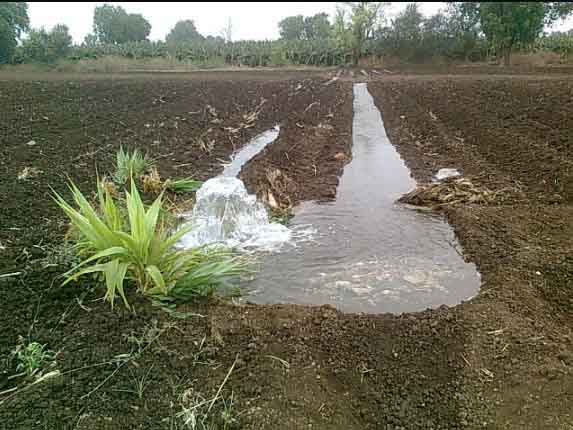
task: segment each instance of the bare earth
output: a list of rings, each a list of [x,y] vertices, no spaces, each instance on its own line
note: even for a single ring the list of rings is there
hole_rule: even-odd
[[[434,75],[354,73],[326,86],[334,71],[319,71],[217,72],[170,75],[0,76],[0,350],[0,429],[184,429],[184,417],[178,415],[193,397],[213,398],[234,362],[234,367],[221,393],[228,402],[232,395],[234,420],[226,429],[573,429],[573,257],[573,78],[557,74],[491,74],[489,70]],[[499,192],[499,200],[486,204],[462,204],[442,209],[463,244],[465,258],[476,263],[484,280],[480,294],[469,302],[414,314],[390,315],[342,315],[331,307],[235,305],[221,300],[191,304],[178,309],[202,315],[177,319],[132,293],[137,312],[130,313],[102,302],[103,289],[89,280],[61,287],[59,276],[66,268],[41,264],[52,246],[62,241],[66,221],[49,197],[50,187],[65,194],[68,175],[86,191],[93,190],[96,172],[108,173],[119,145],[140,147],[156,158],[163,177],[193,175],[202,180],[217,174],[231,153],[257,133],[281,122],[280,138],[245,167],[241,175],[251,192],[272,190],[283,204],[332,198],[351,149],[352,81],[367,80],[391,139],[419,182],[427,181],[439,167],[458,167],[476,186]],[[57,352],[55,367],[64,375],[33,385],[19,385],[10,355],[19,335],[28,336]],[[288,187],[274,190],[265,172],[278,167],[288,178]],[[230,135],[228,128],[237,128],[265,99],[255,126]],[[134,392],[134,381],[148,374],[142,398]],[[38,176],[17,180],[25,167],[38,169]],[[222,403],[211,410],[216,422],[221,423]],[[129,353],[132,359],[122,366],[116,356]]]

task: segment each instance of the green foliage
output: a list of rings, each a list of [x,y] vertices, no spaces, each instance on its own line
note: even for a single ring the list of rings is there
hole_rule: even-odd
[[[15,50],[19,39],[22,33],[28,30],[29,26],[28,9],[27,3],[23,2],[2,2],[0,5],[0,64],[8,63],[12,61]]]
[[[169,44],[175,44],[195,41],[204,39],[204,37],[197,31],[193,20],[182,20],[177,23],[166,37],[166,42]]]
[[[312,16],[306,17],[304,21],[304,32],[306,40],[318,40],[330,38],[332,30],[332,27],[329,21],[328,14],[324,13],[319,13]]]
[[[511,52],[516,45],[525,46],[532,45],[542,33],[544,26],[566,17],[573,11],[573,4],[566,2],[469,2],[463,6],[454,2],[454,6],[465,19],[470,22],[478,17],[481,28],[487,39],[498,55],[503,56],[505,65],[509,65]]]
[[[450,60],[483,60],[487,52],[487,45],[484,39],[479,34],[476,22],[464,17],[457,7],[451,6],[447,11],[441,12],[427,18],[423,17],[416,4],[411,4],[392,21],[391,26],[380,28],[376,33],[375,40],[367,43],[365,47],[366,54],[382,56],[387,55],[409,62],[421,62],[439,58]]]
[[[115,172],[112,179],[118,184],[123,185],[127,183],[130,178],[138,178],[151,169],[154,163],[147,155],[143,155],[138,149],[134,149],[131,153],[123,150],[121,146],[116,155],[116,161]]]
[[[548,51],[556,53],[563,57],[568,57],[573,55],[573,32],[555,32],[543,35],[535,44],[535,49],[539,51]]]
[[[83,60],[80,66],[100,66],[97,60],[103,57],[113,59],[104,65],[106,70],[125,65],[123,58],[138,60],[157,59],[158,63],[181,66],[216,67],[235,65],[256,67],[274,65],[307,65],[330,66],[345,64],[365,56],[388,56],[410,62],[426,61],[438,57],[450,60],[484,60],[492,51],[508,60],[512,49],[541,49],[543,45],[536,43],[544,26],[569,15],[573,9],[573,2],[447,2],[448,9],[428,18],[422,17],[416,4],[410,4],[387,26],[382,26],[385,2],[346,2],[338,9],[331,26],[328,16],[322,13],[306,17],[300,15],[287,17],[279,23],[281,39],[274,41],[232,41],[232,26],[230,22],[222,32],[224,37],[200,36],[191,20],[180,20],[162,43],[145,40],[151,26],[139,15],[129,14],[120,7],[108,5],[98,6],[94,14],[94,33],[87,36],[82,45],[68,49],[67,38],[62,36],[62,49],[46,49],[48,35],[40,30],[32,33],[30,41],[18,51],[20,56],[14,56],[14,48],[3,57],[3,36],[2,13],[9,6],[25,11],[25,3],[3,3],[0,7],[0,59],[53,62],[60,58],[76,61]],[[544,41],[555,52],[568,52],[567,39],[543,37]],[[15,41],[21,30],[17,27],[10,37]],[[21,26],[27,26],[27,21],[20,21]]]
[[[381,19],[383,4],[382,2],[346,2],[347,10],[342,9],[338,9],[335,19],[334,31],[335,37],[341,47],[351,50],[354,63],[356,64],[359,58],[364,54],[366,41],[374,37],[375,30]]]
[[[45,365],[46,362],[53,360],[54,356],[53,352],[46,349],[46,345],[44,345],[34,342],[27,343],[24,338],[20,335],[18,344],[11,354],[17,359],[17,366],[16,371],[24,373],[28,377],[32,376]]]
[[[339,48],[346,51],[351,49],[352,45],[352,35],[350,27],[346,24],[346,12],[343,8],[338,8],[335,17],[333,27],[334,40]]]
[[[120,209],[102,182],[98,180],[98,211],[93,207],[73,183],[69,186],[78,210],[68,204],[60,195],[54,192],[56,202],[66,214],[79,235],[77,246],[80,254],[87,257],[83,262],[65,274],[67,283],[87,274],[101,274],[105,280],[107,290],[105,298],[113,305],[118,294],[125,304],[129,308],[124,286],[126,280],[131,280],[143,294],[157,298],[190,298],[201,292],[209,292],[229,278],[245,271],[244,263],[234,258],[226,250],[207,250],[203,249],[181,250],[173,246],[191,228],[183,228],[171,235],[161,215],[162,205],[162,194],[146,210],[132,178],[130,192],[126,192],[125,200],[127,216]]]
[[[325,13],[319,13],[312,16],[306,17],[302,15],[290,16],[285,18],[279,22],[279,32],[282,39],[287,41],[314,40],[326,39],[330,37],[332,29],[327,14]]]
[[[343,64],[345,59],[345,51],[332,39],[321,39],[305,41],[240,41],[228,43],[221,38],[206,38],[205,40],[169,45],[163,42],[153,42],[147,41],[126,43],[119,45],[100,45],[89,47],[85,45],[72,50],[70,57],[75,60],[92,59],[107,57],[120,57],[132,59],[142,59],[163,58],[199,66],[222,66],[226,64],[241,65],[254,67],[262,66],[292,64],[315,65],[329,66]]]
[[[186,178],[180,179],[170,179],[166,180],[164,185],[167,190],[177,193],[188,193],[197,191],[201,187],[203,183],[202,181],[197,181],[190,177]]]
[[[94,34],[99,42],[103,44],[119,44],[146,40],[151,30],[151,26],[148,21],[139,14],[129,14],[120,6],[114,6],[107,4],[95,7],[93,24],[94,26]]]
[[[22,53],[22,61],[27,62],[52,63],[58,59],[66,56],[70,51],[72,43],[72,38],[69,33],[68,27],[64,25],[56,25],[49,33],[43,29],[30,31],[27,38],[23,41],[21,49]]]
[[[304,16],[302,15],[297,15],[295,16],[290,16],[283,19],[279,22],[279,32],[282,39],[287,40],[304,40],[305,27]]]
[[[394,20],[390,39],[392,47],[395,53],[400,53],[401,57],[408,60],[411,60],[418,57],[420,53],[422,45],[421,43],[422,39],[424,21],[424,17],[419,10],[417,3],[411,3],[406,6],[405,10],[398,15]],[[434,25],[437,24],[434,20]]]
[[[537,37],[543,30],[545,13],[545,7],[543,3],[533,2],[493,2],[491,3],[481,3],[479,7],[479,13],[481,25],[485,35],[499,53],[503,55],[505,64],[508,65],[511,51],[514,46],[518,43],[525,44],[534,42]]]
[[[85,37],[82,46],[88,48],[94,48],[98,46],[98,39],[96,35],[92,33],[85,35]]]
[[[544,2],[545,8],[545,24],[550,25],[558,20],[567,18],[573,11],[573,2]]]

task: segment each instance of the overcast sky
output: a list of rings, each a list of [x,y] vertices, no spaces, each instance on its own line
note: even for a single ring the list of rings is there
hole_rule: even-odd
[[[121,5],[128,13],[140,13],[151,23],[152,27],[150,36],[150,40],[162,40],[178,20],[193,19],[200,34],[217,36],[230,17],[233,24],[233,39],[272,39],[278,37],[278,22],[284,17],[298,14],[309,15],[321,12],[325,12],[332,16],[336,9],[336,2],[263,2],[259,3],[215,2],[187,2],[181,3],[161,2],[109,2],[114,5]],[[44,27],[49,30],[56,24],[67,24],[75,42],[82,43],[84,36],[92,31],[94,7],[104,2],[28,2],[32,28]],[[419,6],[422,13],[430,15],[440,10],[446,4],[439,2],[420,2]],[[406,3],[394,2],[388,7],[388,15],[392,17],[404,8]],[[559,25],[555,29],[566,30],[573,28],[573,19]]]

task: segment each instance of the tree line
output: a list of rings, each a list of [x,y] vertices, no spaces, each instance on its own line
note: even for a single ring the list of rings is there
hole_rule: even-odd
[[[140,14],[127,13],[121,6],[101,5],[94,9],[93,30],[80,45],[74,45],[67,26],[59,24],[49,31],[30,28],[27,6],[25,2],[2,2],[0,6],[0,64],[30,62],[50,63],[62,59],[75,60],[113,55],[131,58],[146,58],[161,57],[193,62],[219,61],[225,64],[244,64],[253,66],[291,64],[334,65],[356,63],[363,57],[391,57],[408,62],[426,61],[437,57],[449,60],[479,61],[494,56],[507,65],[514,51],[550,50],[561,55],[569,55],[573,49],[573,35],[569,33],[544,33],[544,29],[553,23],[570,15],[573,11],[573,3],[565,2],[447,2],[447,8],[430,17],[422,16],[417,3],[409,3],[404,10],[392,19],[387,18],[387,2],[347,2],[340,5],[332,19],[325,12],[309,16],[297,15],[284,18],[279,24],[280,39],[275,41],[234,41],[232,21],[223,28],[218,36],[203,36],[197,31],[194,21],[189,19],[178,21],[163,41],[153,42],[148,40],[152,25]]]

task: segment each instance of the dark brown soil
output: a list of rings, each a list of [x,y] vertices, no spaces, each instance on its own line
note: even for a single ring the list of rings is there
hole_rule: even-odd
[[[40,261],[61,239],[65,221],[49,197],[49,186],[64,193],[67,174],[86,191],[94,188],[95,171],[109,173],[118,145],[141,147],[157,158],[163,177],[194,175],[201,180],[216,174],[232,151],[258,132],[281,122],[280,138],[246,167],[241,175],[252,192],[272,191],[282,204],[332,197],[351,147],[352,95],[349,81],[323,85],[328,78],[283,73],[276,80],[252,73],[239,75],[134,77],[13,80],[0,82],[2,121],[0,125],[0,275],[20,271],[19,275],[0,277],[0,372],[0,393],[14,387],[14,362],[9,358],[20,334],[58,351],[55,362],[61,376],[0,395],[0,429],[183,429],[184,393],[212,398],[235,363],[222,392],[229,405],[232,392],[234,421],[226,428],[259,429],[573,429],[573,339],[571,330],[573,222],[571,170],[571,83],[570,79],[394,77],[369,82],[369,88],[382,112],[390,136],[418,180],[427,180],[438,167],[459,167],[480,186],[521,191],[504,204],[459,206],[446,210],[468,257],[479,265],[484,288],[476,298],[460,306],[398,316],[342,314],[330,307],[235,305],[216,301],[185,306],[182,310],[201,315],[177,319],[130,293],[138,313],[110,309],[101,299],[102,289],[89,281],[61,287],[57,278],[65,266],[44,267]],[[263,98],[267,100],[255,125],[230,140],[225,127],[236,128]],[[278,190],[269,183],[267,172],[278,168],[286,178]],[[16,180],[26,166],[43,171],[36,179]],[[148,375],[141,399],[135,392],[136,381]],[[215,140],[210,152],[203,150],[198,138]],[[221,403],[217,402],[211,413],[220,423]],[[204,109],[207,103],[216,109],[216,118]]]
[[[302,110],[289,112],[287,126],[282,128],[279,138],[254,158],[242,172],[241,176],[248,189],[265,199],[270,191],[280,207],[290,207],[304,200],[327,200],[335,197],[339,178],[343,167],[351,158],[352,108],[352,91],[350,81],[331,85],[318,85],[311,88],[301,88],[291,96],[301,100],[306,93],[313,94],[311,102]],[[272,172],[281,172],[278,176]]]
[[[495,78],[485,76],[480,78],[403,79],[399,78],[371,82],[369,87],[381,109],[391,141],[396,145],[417,180],[425,182],[441,167],[459,168],[475,185],[501,192],[501,203],[484,206],[471,205],[455,206],[446,212],[462,243],[467,257],[478,265],[483,279],[482,291],[473,301],[456,309],[463,317],[466,337],[464,373],[476,386],[495,412],[495,428],[568,428],[572,425],[573,385],[571,321],[573,274],[572,243],[573,150],[571,130],[573,79]],[[494,377],[488,378],[480,369],[492,370]]]

